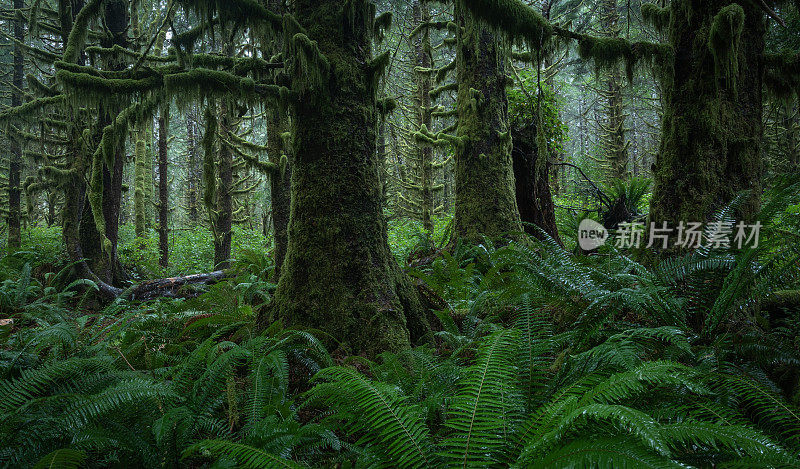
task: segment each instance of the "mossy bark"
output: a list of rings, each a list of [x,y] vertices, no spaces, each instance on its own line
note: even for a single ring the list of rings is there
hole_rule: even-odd
[[[258,319],[262,325],[280,317],[287,326],[306,326],[324,331],[351,353],[373,355],[383,351],[404,349],[429,331],[417,292],[401,270],[389,249],[386,223],[383,216],[378,156],[376,150],[377,113],[372,62],[370,9],[365,1],[317,0],[296,0],[295,5],[297,18],[325,57],[314,61],[327,60],[327,70],[302,71],[302,60],[294,64],[292,87],[301,94],[293,106],[293,163],[291,183],[291,216],[289,224],[289,242],[282,274],[271,305]]]
[[[548,175],[549,165],[539,153],[536,141],[536,122],[521,129],[512,128],[513,146],[512,154],[516,193],[516,199],[525,232],[538,238],[543,237],[536,227],[540,228],[561,245],[555,218],[555,210]]]
[[[186,115],[187,139],[187,169],[186,182],[187,186],[186,190],[188,219],[192,225],[197,225],[199,221],[199,212],[200,188],[197,182],[200,178],[199,159],[197,152],[197,145],[198,147],[196,128],[197,112],[193,106]]]
[[[159,263],[160,267],[167,267],[169,262],[168,231],[169,199],[168,177],[167,138],[167,124],[166,122],[167,106],[161,112],[158,121],[158,154],[159,192]]]
[[[146,236],[146,183],[148,171],[147,154],[145,136],[145,131],[140,129],[137,133],[137,137],[135,141],[134,158],[134,209],[135,231],[136,237],[143,238]]]
[[[274,237],[274,247],[275,280],[280,277],[288,245],[288,227],[290,218],[291,182],[291,172],[290,151],[285,146],[284,134],[290,130],[288,117],[284,111],[277,108],[277,103],[272,103],[266,114],[267,128],[267,153],[270,161],[279,166],[279,170],[270,175],[271,207],[272,222]],[[285,13],[285,8],[281,0],[268,0],[267,7],[273,12],[281,15]],[[281,52],[284,46],[282,37],[276,37],[273,42],[273,53]]]
[[[459,1],[455,3],[455,15],[457,23],[460,27],[457,35],[458,129],[459,144],[455,154],[455,207],[454,228],[456,236],[470,243],[482,242],[484,236],[495,237],[512,235],[522,231],[515,195],[513,168],[511,153],[512,143],[509,129],[506,90],[507,79],[505,71],[506,51],[499,36],[473,17]]]
[[[622,91],[622,77],[619,64],[612,64],[605,79],[605,88],[600,93],[604,101],[604,108],[605,120],[600,124],[602,145],[605,156],[607,177],[611,181],[629,178],[628,157],[628,145],[626,141],[625,112]],[[616,38],[620,36],[619,15],[617,4],[617,0],[603,0],[601,6],[600,21],[603,35],[607,37]]]
[[[280,112],[274,109],[267,112],[267,151],[270,161],[278,165],[280,169],[271,175],[270,180],[272,222],[273,226],[275,247],[274,251],[275,273],[275,279],[280,276],[288,245],[288,228],[290,216],[291,166],[288,161],[288,152],[284,148],[282,134],[288,130],[288,124],[286,116],[281,116]],[[287,159],[283,165],[281,160],[284,155]]]
[[[218,155],[217,170],[218,175],[215,207],[212,215],[214,240],[214,269],[223,270],[229,267],[229,260],[231,256],[233,209],[232,193],[233,189],[233,156],[230,149],[224,143],[220,142]],[[219,109],[219,130],[221,135],[227,135],[230,123],[228,103],[223,97]]]
[[[433,224],[432,217],[434,209],[433,188],[433,147],[425,142],[417,141],[417,161],[420,168],[421,212],[424,231],[433,234]],[[431,103],[432,75],[428,72],[416,73],[417,86],[415,99],[417,124],[418,128],[432,129]],[[416,39],[414,54],[417,67],[427,71],[432,67],[430,31],[428,27],[423,27]],[[428,24],[431,20],[430,8],[426,0],[418,0],[414,2],[413,9],[415,24]]]
[[[10,151],[8,181],[8,251],[10,252],[19,248],[21,243],[21,200],[22,147],[20,141],[12,137],[10,141]],[[22,92],[24,84],[24,56],[20,42],[24,41],[25,35],[23,20],[16,16],[13,22],[13,36],[16,40],[13,49],[13,68],[12,83],[14,87],[11,93],[11,106],[16,107],[22,105]],[[14,0],[13,5],[16,10],[21,13],[24,6],[24,0]]]
[[[660,150],[655,163],[653,196],[650,213],[651,219],[656,222],[703,221],[728,204],[740,190],[750,189],[753,193],[740,207],[739,217],[748,220],[754,219],[759,206],[760,178],[762,171],[761,153],[762,127],[762,86],[765,25],[763,11],[755,4],[745,2],[741,7],[744,13],[744,22],[740,37],[730,37],[725,46],[709,46],[709,39],[715,15],[730,3],[723,0],[676,0],[671,6],[673,15],[668,36],[675,51],[671,79],[665,80],[665,110]],[[732,55],[737,61],[724,74],[720,74],[719,59],[724,56],[722,47],[733,47]]]

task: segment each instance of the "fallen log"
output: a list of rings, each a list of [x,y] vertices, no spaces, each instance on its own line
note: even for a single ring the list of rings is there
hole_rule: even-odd
[[[165,297],[166,298],[186,297],[197,296],[190,293],[180,291],[183,287],[191,285],[210,285],[216,283],[230,275],[225,271],[217,271],[209,273],[194,274],[186,276],[149,280],[124,290],[119,296],[133,300],[142,301]]]

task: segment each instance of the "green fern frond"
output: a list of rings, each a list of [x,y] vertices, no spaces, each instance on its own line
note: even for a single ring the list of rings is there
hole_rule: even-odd
[[[85,452],[66,448],[54,451],[48,454],[40,460],[34,467],[34,469],[78,469],[84,466],[87,457]]]
[[[313,400],[319,400],[331,407],[334,412],[332,419],[344,418],[352,429],[361,435],[360,442],[377,446],[385,455],[385,461],[394,463],[402,467],[426,467],[432,464],[428,431],[417,409],[405,403],[406,398],[398,395],[395,389],[381,383],[371,382],[358,372],[348,368],[335,367],[322,370],[315,376],[314,381],[324,381],[309,392]]]
[[[246,469],[302,468],[302,466],[292,461],[269,454],[257,448],[224,440],[203,440],[191,446],[184,451],[183,458],[186,459],[195,456],[201,456],[205,458],[222,459],[230,459],[234,461],[238,467]]]
[[[500,452],[516,430],[519,423],[523,400],[520,392],[515,386],[516,367],[514,361],[518,346],[519,335],[517,331],[506,329],[497,332],[486,338],[478,349],[476,362],[468,369],[460,386],[458,394],[453,397],[445,425],[453,432],[441,444],[442,450],[439,454],[446,460],[449,466],[470,467],[484,467],[500,460],[503,456]]]

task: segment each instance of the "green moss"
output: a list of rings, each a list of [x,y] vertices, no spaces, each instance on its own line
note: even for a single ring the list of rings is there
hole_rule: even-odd
[[[553,29],[549,22],[537,11],[519,0],[456,0],[461,2],[475,17],[504,32],[513,38],[523,40],[531,47],[539,49],[553,33]]]
[[[63,104],[66,96],[62,94],[50,97],[38,98],[27,102],[19,106],[6,109],[0,112],[0,123],[5,123],[12,119],[20,119],[33,118],[38,116],[37,112],[45,106]]]
[[[443,85],[434,89],[430,91],[429,95],[430,95],[431,99],[435,100],[443,93],[449,91],[458,91],[458,83],[448,83],[450,84]]]
[[[664,31],[668,28],[671,15],[671,11],[670,7],[662,8],[652,3],[644,3],[641,7],[641,13],[644,21],[652,26],[660,32]]]
[[[373,31],[375,39],[380,43],[383,39],[391,27],[392,21],[393,16],[391,11],[387,11],[377,16],[376,15],[373,25]]]
[[[96,16],[99,12],[102,4],[102,0],[91,0],[83,6],[80,12],[76,16],[66,44],[64,50],[64,61],[69,62],[77,62],[80,52],[84,45],[87,36],[89,21]]]
[[[742,33],[744,29],[745,14],[743,9],[740,5],[733,3],[721,9],[715,16],[711,24],[707,43],[714,59],[715,71],[718,83],[723,83],[732,89],[736,90],[736,78],[739,72],[739,66],[738,59]]]
[[[203,201],[207,208],[212,209],[216,198],[216,179],[215,156],[216,137],[218,126],[215,111],[215,106],[210,105],[206,107],[204,115],[206,124],[201,143],[204,151],[203,166],[203,176],[204,186]]]

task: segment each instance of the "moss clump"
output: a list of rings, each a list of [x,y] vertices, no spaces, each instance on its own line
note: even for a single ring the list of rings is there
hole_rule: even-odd
[[[81,10],[75,18],[73,25],[68,37],[67,43],[64,50],[64,61],[69,62],[77,62],[80,51],[83,47],[87,36],[89,21],[99,13],[102,4],[102,0],[90,0]]]
[[[740,5],[733,3],[721,9],[715,16],[711,24],[708,39],[708,46],[714,59],[715,72],[718,82],[722,82],[732,89],[736,89],[736,77],[739,71],[738,58],[742,33],[744,29],[745,14],[743,9]]]
[[[477,18],[504,32],[513,38],[525,41],[530,47],[538,48],[552,35],[553,29],[549,22],[538,12],[519,0],[458,0]]]
[[[665,31],[668,28],[671,15],[671,11],[670,7],[662,8],[652,3],[644,3],[641,7],[641,13],[644,21],[654,27],[659,32]]]
[[[596,37],[584,35],[579,35],[578,41],[579,45],[578,51],[581,59],[594,61],[595,66],[601,69],[612,69],[620,64],[624,64],[629,83],[633,81],[633,72],[638,63],[645,61],[650,62],[656,59],[660,62],[665,62],[672,58],[673,50],[669,44],[661,44],[646,42],[639,42],[631,43],[623,38],[615,37]]]

